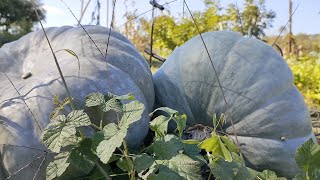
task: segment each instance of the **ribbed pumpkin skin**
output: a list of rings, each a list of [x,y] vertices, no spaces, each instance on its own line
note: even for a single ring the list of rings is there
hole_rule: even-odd
[[[256,39],[242,37],[240,34],[228,31],[207,32],[202,35],[207,46],[222,85],[229,108],[227,122],[223,127],[228,134],[234,134],[230,122],[232,118],[237,133],[241,148],[248,165],[256,169],[271,169],[281,176],[292,177],[297,173],[298,168],[293,157],[298,146],[309,139],[314,137],[311,128],[309,113],[301,95],[293,83],[292,73],[282,57],[268,45]],[[199,35],[190,40],[184,45],[174,50],[167,60],[154,76],[154,81],[157,106],[167,106],[188,115],[188,125],[201,124],[212,126],[212,113],[225,113],[227,108],[207,53]],[[281,141],[281,137],[285,137],[285,141]],[[229,136],[234,140],[235,136]]]
[[[128,144],[132,147],[139,147],[149,128],[149,112],[152,111],[154,100],[154,92],[151,72],[145,60],[127,39],[119,33],[112,31],[108,50],[107,63],[104,58],[81,28],[65,27],[45,29],[55,52],[61,49],[69,49],[75,52],[79,57],[81,66],[79,78],[77,59],[64,51],[56,53],[61,68],[77,107],[83,109],[85,96],[93,92],[110,93],[122,95],[132,92],[136,98],[146,106],[141,120],[130,126],[127,138]],[[59,95],[63,98],[67,97],[47,42],[42,31],[38,31],[29,34],[14,42],[4,45],[0,50],[0,72],[5,72],[10,78],[32,111],[42,130],[49,124],[49,113],[55,109],[52,101],[53,95]],[[41,131],[31,114],[5,75],[0,73],[0,118],[3,122],[0,126],[0,150],[3,168],[0,167],[0,176],[11,174],[30,162],[43,153],[40,151],[1,144],[10,144],[45,149],[40,141]],[[84,26],[104,55],[107,44],[109,29],[97,26]],[[12,178],[14,179],[32,179],[42,159],[42,157]],[[41,169],[37,179],[44,179],[45,169]],[[33,75],[25,80],[21,77],[29,72]],[[116,119],[105,116],[110,122]]]

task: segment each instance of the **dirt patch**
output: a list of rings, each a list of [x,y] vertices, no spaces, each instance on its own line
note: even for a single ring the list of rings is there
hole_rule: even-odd
[[[316,136],[319,143],[320,143],[320,109],[314,110],[316,109],[311,109],[313,110],[310,110],[311,119],[312,121],[313,131]]]

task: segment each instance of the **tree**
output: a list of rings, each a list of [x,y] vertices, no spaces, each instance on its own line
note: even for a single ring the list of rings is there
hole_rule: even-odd
[[[272,27],[272,24],[273,20],[276,16],[275,12],[271,10],[267,11],[265,5],[265,1],[263,0],[253,1],[255,0],[246,0],[245,2],[243,11],[241,12],[238,7],[234,4],[229,4],[229,6],[226,10],[227,13],[224,16],[224,27],[227,29],[234,30],[232,31],[240,32],[244,35],[254,36],[258,38],[261,38],[265,36],[265,34],[264,30],[270,27]]]
[[[33,26],[38,20],[38,19],[34,10],[34,7],[32,2],[28,0],[1,0],[0,3],[0,48],[4,44],[11,41],[15,40],[28,33],[32,31]],[[38,2],[35,6],[35,8],[38,13],[41,20],[45,19],[45,12]]]
[[[206,0],[204,1],[206,8],[204,12],[192,12],[195,21],[197,25],[198,29],[196,27],[193,20],[187,11],[183,16],[179,18],[174,17],[169,13],[158,16],[154,26],[154,42],[153,46],[155,51],[160,55],[166,57],[174,50],[174,48],[183,44],[191,38],[199,34],[198,30],[199,28],[200,33],[224,29],[240,32],[244,35],[254,36],[257,38],[261,38],[265,35],[264,30],[272,26],[273,19],[275,18],[275,12],[270,10],[266,10],[265,4],[265,0],[246,0],[242,11],[239,10],[236,4],[229,4],[226,8],[221,6],[218,0],[213,1],[211,0]],[[142,31],[138,32],[150,37],[151,35],[151,20],[142,19],[141,22]]]

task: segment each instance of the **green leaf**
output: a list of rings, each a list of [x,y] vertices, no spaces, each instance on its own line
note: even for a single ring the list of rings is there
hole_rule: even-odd
[[[118,99],[114,98],[110,99],[106,102],[101,105],[100,107],[103,112],[107,112],[111,110],[115,111],[116,112],[122,112],[122,104]]]
[[[304,171],[306,177],[312,178],[310,177],[314,175],[312,174],[318,174],[314,172],[319,169],[320,169],[320,146],[313,141],[313,139],[310,139],[298,148],[296,154],[295,158],[296,162],[300,168]]]
[[[272,171],[269,170],[265,170],[261,172],[257,172],[256,176],[255,174],[256,179],[263,180],[286,180],[286,178],[277,177],[276,173]]]
[[[126,104],[123,105],[123,111],[122,109],[123,114],[121,120],[119,124],[120,128],[124,128],[122,127],[128,128],[130,124],[131,124],[139,120],[140,120],[144,110],[144,106],[141,102],[137,101],[131,101],[130,103]]]
[[[166,117],[166,116],[161,115],[157,117],[150,122],[150,129],[154,131],[155,131],[157,137],[163,137],[167,134],[168,124],[171,118],[170,117]]]
[[[169,177],[165,174],[169,174],[171,175],[171,179],[173,179],[172,177],[180,177],[179,179],[197,180],[201,179],[200,164],[200,162],[194,160],[187,156],[183,154],[177,154],[177,155],[173,157],[169,160],[159,161],[157,163],[159,166],[158,171],[159,169],[159,174],[163,177]],[[162,176],[161,174],[162,173],[166,173],[164,174]],[[179,178],[175,178],[174,179],[178,179]]]
[[[97,156],[91,151],[92,140],[88,138],[85,139],[81,141],[79,146],[72,149],[70,156],[70,161],[71,165],[76,167],[76,168],[80,170],[86,174],[89,174],[95,165],[95,160],[96,162]]]
[[[116,99],[121,100],[132,100],[130,101],[134,100],[134,96],[133,93],[127,93],[129,94],[119,96],[115,96]]]
[[[186,139],[188,140],[183,140],[181,141],[185,144],[190,144],[188,145],[192,144],[199,145],[197,144],[201,143],[201,141],[196,139]]]
[[[235,143],[226,136],[220,136],[220,137],[231,153],[232,152],[233,152],[237,153],[238,151],[238,147],[234,144]]]
[[[58,95],[54,95],[53,100],[53,104],[59,106],[60,104],[60,96]]]
[[[246,167],[239,163],[232,161],[234,162],[229,162],[224,160],[220,158],[219,157],[216,161],[212,161],[209,165],[211,171],[214,176],[217,180],[235,180],[233,179],[253,180],[254,178]]]
[[[198,145],[198,147],[207,151],[208,152],[212,152],[212,155],[216,157],[221,157],[227,161],[231,162],[232,161],[232,157],[230,152],[226,147],[222,141],[221,142],[220,136],[219,136],[214,133],[212,133],[212,135],[210,138],[206,139]]]
[[[134,167],[133,168],[132,163],[129,162],[125,157],[121,157],[117,162],[117,166],[122,170],[126,172],[130,172]]]
[[[155,160],[154,158],[144,153],[140,155],[134,159],[134,164],[135,168],[138,173],[142,172],[150,168],[154,164]]]
[[[103,129],[104,137],[103,135],[104,139],[106,139],[107,140],[116,135],[120,129],[118,127],[115,123],[110,123],[106,125]]]
[[[98,146],[100,143],[101,142],[105,139],[104,136],[104,131],[99,131],[95,133],[92,139],[92,143],[91,148],[92,149],[95,154],[96,152],[96,150]]]
[[[63,152],[61,153],[60,153],[54,157],[53,161],[50,162],[47,167],[46,172],[46,179],[51,180],[55,178],[57,178],[61,176],[66,170],[70,164],[68,160],[69,160],[69,157],[70,153],[68,152]]]
[[[88,107],[100,106],[101,105],[105,103],[105,100],[103,94],[99,93],[92,93],[86,96],[86,102],[85,106]]]
[[[181,139],[184,130],[186,126],[187,116],[184,114],[179,116],[174,117],[174,119],[177,125],[177,127],[179,134],[179,135]]]
[[[106,164],[110,159],[113,153],[116,149],[117,148],[121,146],[123,141],[126,136],[127,132],[127,129],[123,128],[121,129],[117,129],[115,126],[111,125],[107,128],[104,128],[104,133],[104,134],[108,134],[108,132],[105,132],[105,130],[108,130],[112,132],[112,136],[110,135],[108,138],[110,139],[106,139],[100,142],[96,150],[97,152],[97,154],[101,161]],[[115,135],[113,132],[116,132]]]
[[[191,144],[192,145],[188,144],[184,144],[184,149],[183,154],[187,155],[188,156],[194,160],[198,161],[202,163],[207,163],[203,156],[200,154],[201,150],[201,149],[198,148],[197,145]]]
[[[171,135],[166,135],[165,137],[160,139],[156,139],[152,145],[151,146],[156,157],[160,159],[169,159],[178,154],[180,150],[183,150],[184,146],[184,145],[177,136],[173,135],[169,134]]]
[[[183,180],[187,179],[180,176],[175,172],[171,171],[173,172],[169,172],[161,171],[159,173],[155,174],[151,174],[148,176],[148,180],[162,180],[167,179],[167,180],[171,179],[178,180]]]
[[[87,126],[91,125],[91,122],[89,117],[85,112],[84,114],[83,110],[75,110],[71,112],[70,112],[67,117],[66,124],[68,126],[76,127]]]
[[[76,57],[76,58],[78,62],[78,76],[80,76],[80,62],[79,58],[75,52],[69,49],[62,49],[55,52],[65,51],[71,55],[75,57]]]
[[[174,117],[173,116],[178,114],[178,111],[172,109],[168,107],[161,107],[154,110],[154,111],[150,113],[150,117],[151,116],[155,113],[153,112],[159,111],[163,111],[167,113],[170,117]]]
[[[47,148],[53,152],[58,153],[60,152],[61,147],[63,147],[65,141],[70,137],[76,134],[76,130],[74,127],[66,126],[58,127],[50,129],[45,129],[42,134],[42,138],[41,136],[42,141],[46,146]]]
[[[218,125],[217,122],[217,116],[215,112],[213,115],[213,120],[212,118],[213,123],[213,127],[216,129]]]

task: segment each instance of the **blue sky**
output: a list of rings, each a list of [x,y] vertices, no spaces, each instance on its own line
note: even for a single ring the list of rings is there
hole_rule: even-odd
[[[300,3],[299,7],[293,17],[293,33],[320,34],[320,0],[293,0],[293,9]],[[47,16],[45,24],[46,27],[55,26],[72,25],[76,25],[76,21],[67,8],[60,0],[40,0],[47,11]],[[274,35],[279,33],[279,28],[284,25],[285,25],[288,20],[288,0],[266,0],[266,6],[267,8],[275,11],[277,15],[273,24],[274,27],[266,31],[267,35]],[[139,14],[149,10],[152,8],[148,0],[135,0],[134,4],[129,0],[126,8],[130,10],[137,9],[137,14]],[[117,0],[116,7],[116,25],[120,25],[125,22],[123,16],[126,11],[124,3],[125,0]],[[183,10],[182,5],[184,0],[177,0],[164,7],[170,10],[171,13],[177,17],[182,14]],[[78,18],[80,13],[81,3],[82,0],[62,0],[68,5]],[[192,11],[201,11],[205,8],[202,0],[187,0],[187,2]],[[94,9],[97,0],[91,0],[90,4],[81,24],[89,24],[91,19],[91,14]],[[101,25],[106,26],[107,24],[106,20],[107,8],[107,0],[100,0],[101,4]],[[225,6],[230,3],[233,3],[237,1],[239,8],[243,8],[241,6],[244,0],[220,0],[221,4]],[[151,18],[151,11],[143,16],[147,18]],[[171,0],[160,0],[159,3],[162,4]],[[109,14],[109,18],[111,18],[111,11]],[[84,0],[82,1],[86,2],[89,0]],[[111,0],[110,1],[110,8],[111,6]]]

